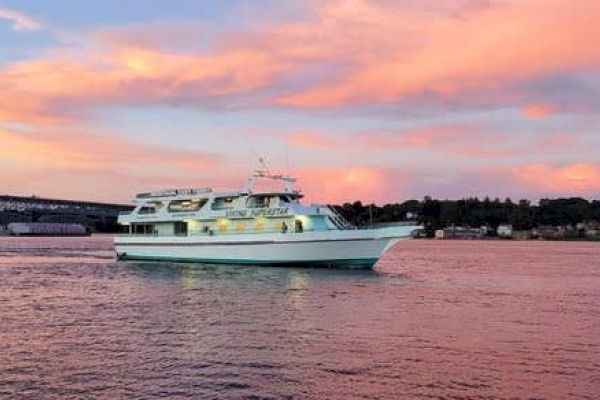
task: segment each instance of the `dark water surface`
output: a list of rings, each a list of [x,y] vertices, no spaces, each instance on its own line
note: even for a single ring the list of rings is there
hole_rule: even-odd
[[[447,399],[600,398],[600,243],[412,241],[396,245],[372,271],[197,266],[160,263],[117,263],[113,257],[110,237],[84,238],[0,238],[0,399],[117,399],[121,398],[276,399],[424,398]]]

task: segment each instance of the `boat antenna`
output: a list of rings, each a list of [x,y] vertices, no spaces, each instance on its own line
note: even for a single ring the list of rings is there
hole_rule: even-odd
[[[291,176],[290,167],[290,163],[289,146],[287,142],[286,143],[286,174],[287,176]]]
[[[259,156],[259,163],[261,167],[261,169],[265,170],[266,172],[270,172],[270,169],[266,161],[266,157],[265,156],[261,156],[260,158]]]
[[[243,138],[247,145],[249,149],[252,154],[254,159],[259,159],[259,164],[260,163],[262,158],[255,150],[247,136],[244,135]]]

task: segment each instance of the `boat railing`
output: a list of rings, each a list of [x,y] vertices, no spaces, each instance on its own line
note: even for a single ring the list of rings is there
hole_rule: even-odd
[[[226,236],[238,234],[260,234],[279,233],[292,235],[305,233],[306,232],[313,232],[317,230],[313,229],[304,229],[300,231],[295,231],[291,229],[284,231],[278,228],[266,228],[264,229],[229,229],[225,232],[217,230],[190,230],[187,234],[181,233],[160,233],[156,232],[152,233],[131,233],[117,234],[118,237],[196,237],[219,236]]]
[[[199,195],[213,192],[213,189],[209,187],[204,187],[202,188],[186,188],[170,189],[158,191],[138,193],[136,196],[137,199],[143,199],[161,197],[172,197],[182,195]]]
[[[354,225],[347,220],[336,208],[335,206],[331,205],[327,205],[328,210],[333,214],[330,217],[332,221],[337,228],[341,230],[347,230],[358,229]]]

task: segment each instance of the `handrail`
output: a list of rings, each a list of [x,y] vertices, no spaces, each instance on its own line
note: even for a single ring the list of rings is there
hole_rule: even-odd
[[[341,225],[342,229],[356,229],[356,227],[347,220],[340,212],[336,210],[334,206],[332,206],[328,205],[327,207],[332,213],[335,219],[334,221]]]
[[[214,190],[209,187],[204,187],[202,188],[186,188],[168,189],[159,191],[151,192],[145,192],[136,194],[136,198],[141,199],[149,198],[166,197],[173,197],[181,195],[196,195],[210,193]]]
[[[120,237],[192,237],[215,236],[225,236],[239,234],[260,234],[271,233],[294,234],[300,234],[306,232],[313,232],[318,230],[312,229],[305,229],[301,231],[288,230],[284,232],[280,229],[269,228],[261,230],[255,229],[245,229],[243,230],[229,229],[225,232],[216,231],[190,230],[187,235],[185,234],[177,234],[141,233],[127,233],[114,235]]]

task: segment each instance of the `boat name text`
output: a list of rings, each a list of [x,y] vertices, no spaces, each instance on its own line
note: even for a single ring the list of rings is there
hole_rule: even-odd
[[[260,216],[277,216],[288,215],[288,207],[279,207],[275,208],[265,208],[257,209],[229,210],[225,212],[225,216],[229,218],[242,218]]]

